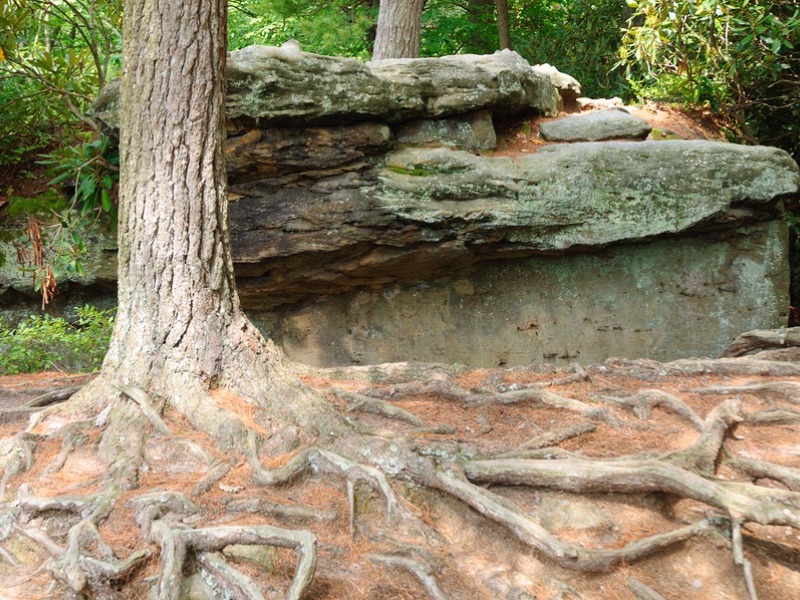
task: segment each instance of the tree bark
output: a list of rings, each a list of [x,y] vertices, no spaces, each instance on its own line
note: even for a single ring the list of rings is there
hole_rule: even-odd
[[[167,0],[132,0],[126,3],[121,100],[119,259],[118,314],[105,367],[113,369],[121,380],[139,384],[170,368],[181,368],[212,379],[217,373],[227,331],[240,314],[230,254],[223,149],[224,113],[223,92],[226,51],[226,3],[222,0],[187,0],[178,4]]]
[[[125,12],[120,127],[120,185],[118,311],[110,345],[100,376],[92,388],[130,386],[173,404],[196,425],[225,440],[222,445],[239,444],[243,433],[208,396],[220,387],[256,405],[278,420],[302,424],[331,411],[327,404],[298,383],[277,347],[265,340],[242,312],[236,290],[231,256],[223,147],[226,44],[226,0],[129,0]]]
[[[509,11],[508,0],[495,0],[497,16],[497,23],[499,46],[500,50],[511,48]]]
[[[467,50],[472,53],[481,54],[488,54],[494,51],[497,47],[494,40],[492,22],[494,18],[495,1],[491,0],[469,0],[467,6],[468,18],[471,23],[472,27]]]
[[[425,0],[380,0],[376,38],[372,56],[372,60],[378,60],[392,58],[415,58],[419,56],[419,41],[421,14]]]

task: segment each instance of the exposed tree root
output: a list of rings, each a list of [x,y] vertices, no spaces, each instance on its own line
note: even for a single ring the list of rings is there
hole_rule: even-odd
[[[285,597],[288,600],[299,600],[312,579],[316,564],[316,538],[308,531],[292,531],[270,526],[256,526],[246,527],[222,526],[200,529],[177,529],[170,527],[163,519],[158,519],[151,525],[151,535],[161,548],[163,570],[157,589],[157,598],[165,600],[178,600],[180,593],[183,566],[189,549],[202,553],[214,552],[231,545],[265,545],[287,547],[295,550],[298,560],[295,575]],[[251,589],[241,573],[236,572],[234,577],[226,577],[231,585],[243,590]],[[212,561],[217,567],[217,572],[229,575],[236,571],[231,567],[221,570],[217,561]]]
[[[215,578],[218,588],[224,596],[233,598],[249,600],[260,600],[264,597],[253,580],[242,572],[232,567],[222,555],[216,552],[201,552],[196,555],[197,560],[203,568]]]
[[[86,591],[101,597],[109,593],[109,583],[126,577],[149,558],[151,554],[147,548],[132,553],[125,559],[116,561],[112,551],[101,537],[97,527],[97,523],[105,519],[114,506],[116,495],[113,491],[87,496],[38,497],[32,494],[26,484],[20,487],[18,503],[20,510],[30,515],[48,511],[63,511],[79,514],[82,518],[68,530],[66,545],[62,548],[50,539],[45,533],[34,528],[23,530],[26,535],[38,543],[54,557],[44,566],[54,579],[76,594]]]
[[[199,481],[195,485],[192,491],[192,497],[196,497],[201,496],[207,492],[214,484],[218,482],[228,474],[233,466],[233,461],[229,460],[223,460],[211,466],[211,469],[208,475]]]
[[[538,450],[551,447],[566,440],[596,431],[596,425],[591,422],[585,422],[560,429],[548,432],[520,445],[518,450],[503,454],[500,457],[506,458],[521,457],[528,451],[533,450]]]
[[[778,361],[743,358],[722,358],[718,359],[683,359],[661,365],[664,372],[670,374],[692,375],[697,374],[710,374],[740,376],[770,376],[775,377],[796,376],[800,375],[800,364]]]
[[[781,424],[786,425],[800,423],[800,412],[781,409],[768,409],[763,411],[745,413],[744,418],[744,422],[753,425],[772,425]]]
[[[158,571],[155,598],[177,600],[185,574],[198,571],[221,597],[256,599],[269,597],[263,578],[271,577],[229,558],[228,545],[274,546],[292,549],[298,555],[293,577],[284,559],[287,599],[308,593],[317,566],[316,533],[320,540],[320,568],[330,576],[332,564],[363,547],[362,560],[413,575],[431,599],[492,597],[491,592],[453,594],[441,565],[448,541],[424,507],[447,494],[449,502],[495,523],[531,549],[525,558],[579,573],[613,573],[618,566],[698,544],[730,548],[741,594],[756,599],[760,565],[741,528],[764,526],[800,531],[800,469],[745,457],[746,451],[727,437],[738,423],[763,426],[800,423],[800,413],[779,407],[746,413],[745,400],[758,407],[764,397],[793,403],[800,384],[790,381],[700,388],[701,401],[652,388],[595,396],[585,383],[598,367],[561,374],[548,370],[508,370],[499,377],[463,376],[443,367],[400,365],[387,372],[375,367],[345,370],[357,391],[319,385],[347,402],[346,411],[370,412],[388,420],[377,432],[316,403],[294,422],[265,409],[266,403],[288,404],[290,395],[260,401],[229,382],[214,391],[189,389],[179,398],[153,392],[101,377],[70,402],[40,408],[26,430],[0,442],[1,490],[19,484],[19,493],[6,510],[13,518],[15,535],[26,536],[45,557],[40,564],[67,594],[110,598],[123,581],[134,579],[145,589],[140,567]],[[549,526],[519,500],[521,487],[539,490],[535,494],[625,494],[702,503],[699,516],[662,510],[673,525],[583,544]],[[771,361],[731,358],[726,361],[679,361],[665,365],[633,361],[624,364],[627,375],[656,379],[672,373],[788,373]],[[644,445],[625,455],[591,459],[600,435],[647,437],[660,418],[680,437],[680,444]],[[44,496],[36,481],[56,481],[80,470],[73,456],[99,458],[107,472],[93,473],[75,493]],[[291,491],[316,486],[329,474],[346,480],[346,498],[316,503]],[[140,529],[122,551],[106,529],[109,515],[132,516]],[[393,403],[412,397],[421,404],[419,415],[454,424],[423,429],[423,420]],[[21,562],[6,541],[13,542],[0,519],[0,561],[11,566]],[[655,600],[662,596],[641,582],[629,577],[626,585],[637,598]],[[538,598],[525,584],[500,578],[490,585]],[[332,544],[324,536],[338,524],[350,537]],[[718,478],[720,460],[727,474],[738,472],[744,482]],[[513,444],[505,444],[496,431],[519,431]],[[381,502],[372,504],[356,485],[373,489]],[[486,424],[487,414],[495,417],[475,440],[475,422]],[[714,406],[709,394],[736,395]],[[329,377],[331,371],[303,370],[310,377]],[[438,408],[441,398],[458,403],[458,408]],[[395,552],[398,547],[419,546],[421,553]],[[170,481],[173,466],[182,482],[180,490]],[[626,412],[648,422],[646,427],[624,417]],[[554,409],[563,410],[568,423],[557,422]],[[613,441],[602,447],[603,456],[614,454]],[[753,485],[767,479],[787,488]],[[664,419],[662,410],[676,414],[682,420]],[[60,529],[41,525],[58,521],[66,524]],[[451,431],[452,438],[429,437]],[[558,394],[544,388],[563,385]],[[425,487],[442,492],[425,496]],[[190,464],[191,476],[179,475]],[[297,385],[300,396],[310,393]]]
[[[401,568],[409,572],[417,578],[432,600],[445,600],[447,598],[441,590],[436,580],[429,567],[409,558],[401,556],[379,555],[371,555],[369,558],[373,561],[395,567]]]
[[[728,465],[752,478],[767,478],[781,483],[791,490],[796,492],[800,492],[800,469],[781,466],[770,462],[743,458],[730,458],[725,461]]]
[[[295,522],[300,521],[319,521],[330,522],[335,520],[337,516],[335,511],[326,511],[317,509],[313,509],[303,506],[294,506],[271,503],[267,501],[256,498],[241,500],[230,502],[226,505],[227,512],[234,513],[255,513]]]
[[[611,371],[648,381],[658,380],[666,377],[704,375],[729,376],[784,377],[800,376],[800,364],[785,361],[765,360],[749,357],[737,357],[733,358],[703,359],[680,359],[665,364],[649,359],[610,359],[600,366],[592,367],[591,371],[600,374]]]
[[[465,467],[466,477],[476,482],[507,485],[524,485],[542,487],[577,493],[635,493],[664,492],[691,499],[722,509],[729,515],[739,515],[747,520],[766,525],[786,525],[800,529],[800,494],[734,482],[707,479],[662,460],[630,460],[624,461],[580,460],[574,458],[567,460],[522,460],[504,459],[466,462]]]
[[[81,389],[81,386],[72,386],[72,387],[55,390],[40,395],[25,403],[23,406],[30,408],[41,408],[60,402],[67,400]]]
[[[383,473],[377,469],[354,461],[326,450],[311,447],[300,452],[281,467],[274,469],[266,469],[260,464],[254,436],[251,432],[248,458],[253,474],[253,480],[257,485],[268,486],[281,484],[290,481],[308,469],[342,474],[350,482],[362,481],[375,489],[383,496],[386,507],[386,517],[391,522],[396,522],[400,517],[409,516],[397,497]]]
[[[628,577],[625,581],[627,586],[638,600],[664,600],[664,597],[648,586],[635,578]]]
[[[699,416],[679,398],[657,389],[647,389],[639,392],[627,398],[620,398],[608,396],[597,396],[599,400],[618,406],[632,413],[642,420],[648,420],[653,408],[660,407],[679,416],[687,421],[698,430],[702,429],[703,423]]]
[[[29,470],[33,462],[33,453],[35,436],[25,432],[21,432],[10,438],[4,440],[0,440],[0,466],[3,470],[2,478],[0,478],[0,498],[4,497],[7,484],[10,478],[18,474]]]
[[[493,393],[484,391],[478,392],[471,392],[448,380],[438,378],[422,382],[414,382],[392,385],[386,388],[375,388],[363,390],[362,393],[371,396],[386,395],[394,401],[409,397],[434,396],[457,402],[468,407],[496,404],[508,405],[526,403],[564,409],[575,412],[586,418],[603,422],[615,427],[621,426],[623,422],[603,407],[595,406],[545,390],[535,386]]]
[[[423,422],[418,417],[401,408],[381,400],[360,394],[350,392],[334,387],[330,391],[337,396],[348,401],[348,411],[358,411],[370,413],[406,422],[418,427],[423,427]]]
[[[169,428],[163,421],[158,413],[153,406],[149,396],[144,391],[133,386],[127,385],[120,383],[116,383],[115,387],[137,403],[145,417],[149,420],[153,427],[153,429],[162,435],[170,435],[172,434]]]
[[[503,499],[483,488],[471,483],[464,477],[452,472],[439,471],[430,480],[431,485],[458,498],[486,517],[505,526],[523,542],[535,548],[561,567],[590,572],[606,571],[622,563],[629,563],[644,558],[708,530],[710,524],[705,520],[669,533],[658,535],[631,543],[620,549],[608,550],[592,550],[566,543],[558,539],[541,526],[521,514],[517,509],[509,508]],[[480,474],[469,468],[476,480],[480,480]],[[486,479],[495,480],[494,473]],[[529,479],[526,484],[532,485]]]
[[[795,347],[800,346],[800,327],[794,327],[792,328],[786,328],[767,330],[754,330],[746,332],[737,337],[733,342],[726,347],[721,354],[722,357],[735,357],[742,356],[756,350],[774,348]]]
[[[800,383],[789,381],[777,381],[779,382],[758,383],[734,386],[714,386],[690,390],[693,392],[701,394],[736,394],[743,393],[771,395],[776,395],[791,402],[800,403]]]

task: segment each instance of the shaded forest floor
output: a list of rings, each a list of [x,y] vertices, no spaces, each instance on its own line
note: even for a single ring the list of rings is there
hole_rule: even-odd
[[[661,454],[690,446],[699,434],[687,414],[677,414],[669,404],[644,401],[655,389],[680,399],[700,421],[724,400],[741,399],[744,420],[728,430],[716,469],[718,479],[748,481],[776,489],[787,489],[785,484],[731,467],[737,459],[764,461],[800,470],[800,367],[795,363],[742,359],[664,363],[644,360],[611,360],[599,366],[561,370],[545,365],[493,370],[405,364],[307,371],[300,377],[364,427],[469,458],[525,451],[557,454],[562,451],[595,458]],[[582,573],[559,567],[509,533],[451,497],[427,488],[397,485],[414,514],[438,533],[424,549],[382,537],[382,502],[371,489],[357,486],[352,537],[345,481],[336,478],[305,477],[289,486],[253,488],[249,465],[242,459],[204,494],[195,498],[203,517],[217,524],[257,523],[309,528],[318,538],[318,573],[304,599],[409,599],[433,597],[421,576],[397,562],[387,566],[379,557],[405,555],[435,578],[444,597],[458,599],[513,598],[605,600],[655,598],[636,586],[638,581],[667,599],[739,599],[748,597],[741,567],[733,563],[731,538],[723,525],[648,558],[603,573]],[[491,489],[560,538],[580,546],[614,549],[640,538],[673,530],[703,518],[724,520],[726,515],[708,505],[659,492],[576,494],[548,489],[491,485]],[[745,557],[750,561],[759,599],[800,598],[800,531],[789,527],[746,524],[742,531]],[[91,493],[99,488],[103,468],[92,453],[76,449],[57,473],[42,470],[62,450],[58,439],[37,444],[32,471],[24,476],[37,496]],[[6,555],[0,563],[0,598],[48,598],[49,574],[28,568],[44,558],[42,548],[24,536],[11,533],[2,545]],[[142,475],[141,489],[125,492],[116,505],[125,506],[124,496],[159,490],[183,491],[189,496],[203,473],[187,447],[161,443],[156,436],[146,451],[153,475]],[[264,583],[264,597],[281,598],[294,572],[294,554],[274,547],[259,554],[236,549],[225,552],[239,570]],[[2,408],[17,406],[45,393],[73,388],[92,376],[57,373],[0,377]],[[473,393],[502,393],[533,388],[602,409],[592,415],[537,402],[477,404],[455,400],[450,386]],[[98,528],[103,539],[120,558],[142,547],[127,510],[116,510]],[[159,562],[151,559],[120,586],[118,598],[144,598]],[[370,412],[352,400],[379,396],[420,419],[422,426]],[[162,417],[176,436],[188,436],[212,454],[214,445],[168,411]],[[30,518],[56,540],[63,539],[69,525],[41,515]],[[5,414],[0,437],[12,437],[26,425],[29,416]],[[249,407],[233,399],[217,398],[247,422]],[[8,480],[4,498],[11,501],[20,493],[16,476]],[[195,578],[194,597],[203,599],[202,582]],[[260,506],[255,516],[246,506],[255,502]]]

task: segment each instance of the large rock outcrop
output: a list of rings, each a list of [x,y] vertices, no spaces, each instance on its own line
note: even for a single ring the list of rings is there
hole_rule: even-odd
[[[252,48],[232,53],[229,68],[227,161],[230,187],[232,244],[240,297],[256,322],[295,358],[323,365],[408,360],[463,362],[488,366],[544,360],[592,362],[616,355],[665,359],[716,353],[743,330],[780,325],[787,309],[788,267],[779,200],[800,188],[798,166],[782,150],[703,141],[597,142],[545,145],[528,154],[488,152],[496,139],[494,124],[516,115],[552,114],[559,99],[550,70],[536,72],[515,53],[362,63],[303,53],[294,48]],[[112,87],[98,101],[97,110],[110,128],[115,127],[116,96]],[[82,284],[93,282],[91,268]]]
[[[774,198],[798,189],[797,167],[787,154],[774,148],[739,146],[725,143],[674,141],[553,145],[532,154],[513,157],[487,157],[441,148],[405,148],[387,154],[381,167],[366,173],[351,173],[321,180],[310,186],[264,188],[263,183],[233,187],[241,196],[231,207],[234,252],[243,300],[253,308],[270,309],[323,293],[333,294],[380,285],[428,280],[469,271],[479,262],[602,248],[610,244],[731,227],[775,217]]]

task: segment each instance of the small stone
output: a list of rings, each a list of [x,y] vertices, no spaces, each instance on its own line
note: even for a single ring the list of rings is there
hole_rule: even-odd
[[[612,109],[571,116],[540,124],[539,130],[542,137],[549,141],[598,141],[612,139],[645,139],[652,129],[647,121],[631,115],[623,109]]]

